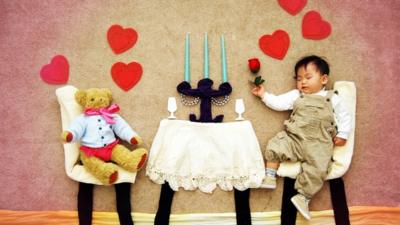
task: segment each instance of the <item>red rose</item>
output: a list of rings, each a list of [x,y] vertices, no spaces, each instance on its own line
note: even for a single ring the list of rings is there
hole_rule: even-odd
[[[259,58],[253,58],[248,60],[248,64],[249,68],[252,73],[257,73],[259,71],[260,67],[260,63],[258,59]]]

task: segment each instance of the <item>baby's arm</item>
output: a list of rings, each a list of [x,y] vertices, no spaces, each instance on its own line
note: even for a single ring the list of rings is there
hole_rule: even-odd
[[[262,100],[268,107],[277,111],[284,111],[293,109],[293,104],[294,102],[300,95],[299,91],[295,89],[280,95],[276,95],[266,92],[264,86],[260,85],[253,88],[252,91],[253,94],[261,98]]]
[[[334,105],[333,107],[334,109],[334,113],[337,120],[338,133],[334,139],[333,140],[335,145],[340,146],[341,146],[345,145],[348,138],[353,128],[352,123],[352,117],[349,111],[344,102],[339,96],[335,95],[333,100],[337,101],[333,101]]]

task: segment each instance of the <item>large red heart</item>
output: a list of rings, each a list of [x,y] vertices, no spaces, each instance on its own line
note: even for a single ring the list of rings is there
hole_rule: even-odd
[[[319,13],[315,11],[311,11],[307,13],[306,13],[304,17],[303,16],[302,27],[302,34],[304,38],[316,40],[320,40],[325,38],[329,36],[331,32],[331,25],[326,21],[322,20],[322,19]]]
[[[111,70],[111,74],[114,81],[117,85],[125,91],[129,90],[137,84],[141,78],[143,71],[142,67],[139,63],[133,62],[126,64],[121,62],[117,62],[112,66]]]
[[[278,0],[279,4],[283,9],[289,13],[294,16],[295,15],[303,9],[307,3],[307,0]]]
[[[282,60],[285,56],[289,47],[290,43],[290,39],[288,33],[283,30],[277,30],[271,35],[263,35],[259,40],[259,45],[262,51],[266,54],[274,58]]]
[[[133,47],[136,42],[138,38],[138,34],[137,33],[134,29],[130,28],[126,28],[126,29],[123,28],[119,25],[113,25],[108,29],[107,36],[108,42],[111,48],[115,54],[119,54],[124,52]]]
[[[50,63],[50,64],[45,65],[41,68],[40,73],[41,79],[45,82],[49,84],[66,84],[69,78],[69,65],[68,61],[65,57],[61,55],[58,55],[53,57]]]

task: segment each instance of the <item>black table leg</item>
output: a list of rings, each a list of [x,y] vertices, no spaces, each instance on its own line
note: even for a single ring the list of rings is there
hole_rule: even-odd
[[[154,224],[157,225],[169,225],[169,221],[174,193],[175,193],[170,187],[168,183],[167,182],[162,185],[161,190],[158,210],[156,214]]]
[[[251,213],[249,203],[250,191],[250,187],[249,189],[242,191],[240,191],[236,189],[234,189],[235,206],[236,212],[236,217],[237,225],[251,225]]]

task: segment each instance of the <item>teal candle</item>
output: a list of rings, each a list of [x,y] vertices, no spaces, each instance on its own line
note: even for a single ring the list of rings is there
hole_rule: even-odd
[[[223,83],[227,82],[228,81],[227,72],[227,68],[226,55],[225,48],[224,37],[225,36],[221,35],[221,45],[222,61],[222,79]]]
[[[186,82],[190,82],[190,52],[189,33],[186,34],[185,49],[185,54],[184,71],[184,79]]]
[[[209,61],[208,44],[208,38],[207,33],[205,33],[204,46],[204,78],[209,78]]]

